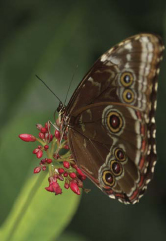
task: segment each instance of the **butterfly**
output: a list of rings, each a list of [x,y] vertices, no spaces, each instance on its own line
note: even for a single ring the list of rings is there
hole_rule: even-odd
[[[60,102],[58,110],[62,125],[62,132],[67,135],[71,152],[77,164],[90,180],[106,194],[111,198],[116,199],[126,204],[135,204],[143,195],[153,175],[157,156],[155,139],[156,135],[155,114],[157,103],[157,95],[159,67],[162,58],[164,47],[161,38],[156,35],[145,33],[130,37],[116,45],[101,56],[95,63],[83,79],[74,92],[67,106],[65,106]]]

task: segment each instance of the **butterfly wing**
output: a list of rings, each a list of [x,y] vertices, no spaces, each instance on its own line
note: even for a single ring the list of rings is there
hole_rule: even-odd
[[[140,195],[144,192],[146,183],[149,179],[149,175],[151,172],[151,166],[147,156],[150,155],[152,163],[156,160],[156,156],[152,151],[148,153],[149,143],[148,139],[145,134],[147,126],[142,117],[140,112],[132,108],[121,105],[102,104],[104,105],[94,105],[80,113],[76,118],[74,122],[74,127],[69,132],[70,147],[74,157],[80,167],[90,179],[112,198],[117,198],[126,203],[132,203],[137,200]],[[106,179],[111,179],[111,183]]]
[[[146,107],[148,108],[147,101],[148,103],[150,95],[149,93],[154,86],[157,90],[157,77],[159,73],[159,66],[162,58],[164,47],[161,40],[158,36],[150,34],[140,34],[131,37],[123,41],[109,50],[99,58],[83,79],[75,91],[67,106],[67,111],[70,115],[77,112],[81,108],[85,107],[90,104],[98,102],[118,102],[126,104],[131,104],[144,111]],[[128,100],[125,97],[124,89],[128,89],[134,92],[134,99]],[[148,100],[145,102],[145,97]],[[130,97],[132,94],[130,91]],[[125,94],[129,97],[129,94]]]
[[[142,195],[154,171],[154,166],[156,162],[155,127],[155,121],[154,117],[156,106],[157,82],[157,78],[159,71],[159,64],[162,59],[162,54],[164,48],[160,38],[151,34],[140,34],[127,39],[114,47],[101,56],[87,74],[74,93],[67,107],[67,111],[70,117],[70,124],[68,136],[71,150],[77,163],[92,181],[100,188],[112,198],[116,197],[121,201],[127,203],[136,203]]]

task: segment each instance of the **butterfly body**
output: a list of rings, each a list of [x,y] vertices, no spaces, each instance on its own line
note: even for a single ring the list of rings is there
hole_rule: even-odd
[[[157,104],[156,100],[159,69],[159,65],[162,59],[162,55],[164,48],[161,40],[158,36],[151,34],[140,34],[131,37],[125,40],[108,51],[99,58],[84,78],[75,91],[68,104],[63,112],[62,119],[64,124],[62,129],[67,131],[70,148],[73,156],[77,164],[88,177],[105,193],[111,198],[116,198],[120,201],[127,204],[131,203],[133,204],[139,201],[152,177],[157,156],[155,140],[156,130],[154,117]]]

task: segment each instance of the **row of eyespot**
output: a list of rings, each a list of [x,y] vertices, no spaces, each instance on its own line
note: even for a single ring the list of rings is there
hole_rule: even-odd
[[[115,178],[114,180],[113,173],[115,177],[116,176],[120,176],[121,175],[123,170],[122,166],[120,162],[122,162],[126,161],[126,157],[122,149],[118,148],[115,151],[115,157],[116,159],[111,161],[111,163],[110,167],[111,171],[109,170],[104,171],[102,175],[103,180],[104,184],[112,187],[115,183]]]
[[[124,72],[121,76],[120,78],[121,84],[125,87],[130,87],[132,84],[134,80],[134,78],[132,74],[133,73],[128,72]],[[127,103],[131,103],[134,99],[134,94],[132,90],[128,88],[126,88],[123,93],[123,100]]]

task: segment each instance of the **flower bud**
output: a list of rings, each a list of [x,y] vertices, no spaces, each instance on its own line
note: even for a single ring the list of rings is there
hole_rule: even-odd
[[[37,153],[39,150],[40,149],[36,148],[33,150],[33,154],[37,154]]]
[[[36,154],[37,158],[40,159],[43,155],[43,153],[40,149]]]
[[[71,163],[71,166],[75,169],[77,169],[78,168],[76,164],[75,163]]]
[[[47,163],[49,164],[52,163],[52,159],[47,159]]]
[[[66,177],[68,176],[68,172],[64,172],[63,176],[64,174],[64,177]]]
[[[49,146],[47,145],[44,146],[45,152],[48,148],[49,150]]]
[[[45,139],[50,141],[51,142],[53,138],[53,135],[48,133],[45,133]]]
[[[86,179],[86,175],[84,174],[83,173],[80,168],[77,167],[76,169],[78,174],[81,176],[81,180],[85,180]]]
[[[39,134],[39,138],[43,140],[45,138],[44,134],[40,132]]]
[[[34,135],[28,134],[20,134],[19,137],[20,139],[26,142],[32,142],[36,141],[36,137],[32,136]]]
[[[50,123],[46,122],[45,125],[46,130],[48,131],[49,128],[50,130]]]
[[[57,178],[62,181],[64,180],[63,176],[62,175],[58,175]]]
[[[40,131],[43,133],[46,133],[47,131],[45,127],[42,127]]]
[[[67,150],[71,148],[69,148],[69,145],[68,145],[67,144],[62,147]]]
[[[40,130],[41,130],[42,126],[41,124],[36,124],[37,129]]]
[[[50,133],[49,140],[52,141],[53,137],[52,133],[51,135]]]
[[[34,172],[35,174],[40,172],[41,171],[41,167],[36,167],[35,169],[34,167]]]
[[[58,170],[59,174],[63,174],[64,173],[64,169],[62,168],[58,168]]]
[[[58,153],[54,153],[53,155],[54,159],[59,159],[60,157],[60,155]]]
[[[77,183],[76,183],[73,181],[71,181],[70,184],[70,189],[75,193],[78,195],[80,195],[80,191],[78,187]]]
[[[70,163],[68,161],[64,161],[63,164],[64,167],[68,169],[70,168]]]
[[[64,186],[67,190],[70,186],[69,183],[65,183]]]
[[[60,139],[60,132],[57,130],[55,130],[55,135],[56,139]]]
[[[42,166],[42,170],[45,171],[46,170],[46,166]]]
[[[69,176],[73,179],[77,177],[76,173],[74,172],[70,173],[69,172]]]
[[[46,163],[46,159],[42,159],[41,162],[42,165]]]

